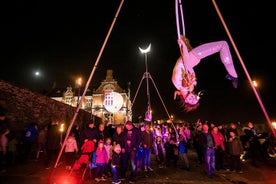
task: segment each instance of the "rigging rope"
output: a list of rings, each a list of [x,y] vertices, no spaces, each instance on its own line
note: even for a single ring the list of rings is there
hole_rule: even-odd
[[[181,18],[182,28],[182,33],[183,31],[182,35],[186,35],[184,20],[184,17],[182,5],[182,1],[180,0],[175,0],[175,13],[176,19],[177,33],[178,39],[181,39],[181,35],[179,21],[179,10],[181,14],[180,13]]]

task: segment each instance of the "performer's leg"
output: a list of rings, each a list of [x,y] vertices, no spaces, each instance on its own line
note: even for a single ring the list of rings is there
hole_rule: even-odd
[[[226,76],[227,79],[232,81],[234,88],[237,88],[238,84],[238,78],[234,65],[231,54],[229,48],[229,47],[226,41],[219,41],[215,42],[212,42],[201,45],[195,48],[191,51],[191,55],[193,54],[195,57],[199,59],[199,61],[203,58],[216,53],[219,52],[221,60],[225,67],[228,73]]]
[[[236,78],[238,77],[233,63],[232,57],[230,52],[229,47],[226,41],[219,41],[215,42],[212,42],[201,45],[195,48],[191,51],[199,60],[208,56],[216,53],[219,52],[221,60],[225,67],[227,71],[232,77]]]

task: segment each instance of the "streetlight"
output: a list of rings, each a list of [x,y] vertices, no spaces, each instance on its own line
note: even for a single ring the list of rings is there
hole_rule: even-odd
[[[140,52],[143,54],[144,54],[145,58],[145,64],[146,70],[145,74],[146,80],[146,86],[148,102],[148,108],[146,114],[145,120],[150,121],[151,121],[152,117],[151,116],[151,107],[150,98],[149,87],[149,83],[148,78],[149,80],[149,75],[147,61],[147,53],[150,52],[151,46],[151,44],[149,44],[149,46],[145,49],[143,49],[139,47]]]
[[[80,91],[82,83],[82,79],[83,78],[79,77],[76,82],[77,83],[78,91],[77,105],[78,106],[79,105]]]
[[[252,82],[254,86],[254,87],[256,90],[261,100],[261,96],[259,87],[259,83],[255,80],[252,81]]]
[[[61,134],[60,135],[60,145],[62,145],[63,141],[63,133],[65,129],[65,125],[63,122],[61,125],[60,123],[60,127],[59,130]]]
[[[258,85],[257,81],[254,80],[252,81],[255,88],[259,87],[258,86]]]
[[[273,128],[276,130],[276,122],[274,120],[272,123]]]

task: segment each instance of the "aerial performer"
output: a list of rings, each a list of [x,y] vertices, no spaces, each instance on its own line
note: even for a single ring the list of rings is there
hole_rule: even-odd
[[[183,106],[185,111],[187,112],[195,110],[199,105],[199,101],[202,94],[201,92],[197,93],[194,90],[197,84],[197,80],[194,68],[196,66],[201,62],[201,59],[219,52],[220,59],[228,73],[227,72],[226,78],[232,82],[234,88],[237,88],[238,84],[238,76],[235,69],[229,47],[228,43],[224,40],[211,42],[200,45],[194,48],[191,47],[189,40],[185,36],[185,34],[179,34],[177,42],[179,46],[181,55],[178,59],[173,69],[172,77],[172,81],[176,89],[177,89],[174,94],[174,100],[178,97],[180,98],[182,106]],[[182,18],[182,23],[184,27],[183,15]],[[179,27],[177,32],[179,33]],[[177,22],[178,24],[178,18]]]

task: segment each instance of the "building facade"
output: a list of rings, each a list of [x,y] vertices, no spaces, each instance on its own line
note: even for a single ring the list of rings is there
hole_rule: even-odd
[[[79,93],[76,95],[71,86],[66,88],[68,89],[62,94],[62,97],[59,96],[55,97],[50,97],[53,99],[69,105],[75,107],[80,103],[80,108],[89,112],[93,115],[101,118],[103,123],[115,125],[122,124],[128,120],[132,120],[132,115],[131,106],[132,104],[130,98],[130,85],[126,91],[120,87],[117,82],[113,77],[113,70],[107,70],[106,77],[101,83],[99,87],[90,94],[85,95],[82,100]]]

